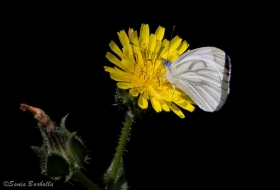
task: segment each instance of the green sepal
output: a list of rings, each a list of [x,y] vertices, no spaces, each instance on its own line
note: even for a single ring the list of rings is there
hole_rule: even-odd
[[[31,146],[31,149],[39,156],[40,160],[40,166],[43,171],[47,170],[46,169],[46,158],[47,152],[41,148],[35,146]]]
[[[127,109],[132,111],[133,116],[137,117],[141,119],[146,113],[151,111],[154,109],[150,108],[153,106],[148,106],[148,108],[147,109],[143,109],[139,107],[138,102],[138,97],[134,97],[130,94],[129,90],[126,90],[118,88],[117,87],[116,92],[115,101],[119,108],[122,109]]]
[[[66,116],[62,118],[60,125],[60,130],[62,133],[63,134],[68,137],[69,137],[71,133],[68,131],[65,125],[65,124],[68,114]]]
[[[50,148],[49,140],[48,137],[45,132],[42,128],[41,124],[38,123],[38,127],[40,130],[43,140],[42,148],[43,147]]]
[[[121,159],[121,162],[119,166],[117,174],[114,185],[112,190],[127,190],[128,188],[128,184],[126,179],[125,176],[123,161]],[[105,184],[107,190],[107,187],[110,181],[110,175],[112,171],[113,164],[113,160],[109,167],[105,173],[103,177],[104,184]]]
[[[51,179],[57,180],[61,178],[61,177],[68,176],[70,172],[70,166],[66,159],[61,155],[57,153],[50,153],[47,157],[47,162],[46,166],[47,170],[46,170],[48,177],[53,178]]]
[[[74,132],[70,135],[69,140],[69,144],[70,150],[75,158],[76,158],[76,163],[80,166],[78,167],[82,167],[84,163],[87,159],[88,158],[88,154],[86,148],[81,140],[76,137],[76,133]]]

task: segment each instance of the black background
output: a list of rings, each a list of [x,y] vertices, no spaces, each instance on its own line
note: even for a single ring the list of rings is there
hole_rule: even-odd
[[[66,125],[70,131],[76,131],[87,146],[91,159],[84,167],[84,173],[97,184],[102,186],[102,176],[113,158],[124,119],[124,111],[113,107],[116,82],[110,79],[109,74],[105,72],[103,66],[114,66],[105,57],[106,52],[110,50],[108,44],[112,40],[120,45],[117,34],[121,30],[128,31],[129,26],[138,31],[142,23],[148,23],[153,34],[159,25],[166,28],[165,38],[170,39],[172,28],[176,26],[173,36],[178,35],[189,42],[191,49],[206,46],[213,46],[222,49],[230,56],[232,63],[231,91],[226,103],[220,111],[213,113],[206,113],[198,108],[192,113],[183,110],[186,118],[182,120],[172,112],[152,113],[134,122],[124,157],[126,175],[130,189],[185,189],[193,187],[199,188],[203,186],[224,188],[237,187],[244,183],[248,186],[260,183],[252,176],[258,175],[259,170],[255,166],[259,154],[257,150],[261,149],[262,140],[256,137],[256,130],[249,120],[242,101],[245,94],[242,88],[244,62],[242,50],[250,45],[244,40],[249,35],[239,23],[250,22],[251,18],[235,16],[242,13],[242,8],[236,9],[231,5],[216,5],[208,4],[194,5],[167,4],[161,7],[138,2],[124,5],[105,2],[104,5],[84,4],[45,5],[41,4],[16,4],[6,7],[8,9],[2,18],[2,28],[4,32],[3,69],[1,69],[3,107],[2,114],[3,125],[1,129],[2,181],[14,181],[18,183],[31,181],[38,182],[51,181],[45,176],[40,174],[39,159],[29,146],[40,146],[42,140],[36,122],[30,114],[19,110],[20,103],[25,103],[43,110],[58,124],[62,117],[69,113]],[[55,188],[84,189],[78,182],[71,180],[71,184],[60,181],[53,182]]]

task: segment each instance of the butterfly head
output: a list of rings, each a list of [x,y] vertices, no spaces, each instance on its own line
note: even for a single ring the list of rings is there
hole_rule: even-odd
[[[175,79],[171,71],[171,68],[172,62],[169,61],[165,59],[162,59],[163,66],[164,66],[167,72],[165,76],[164,76],[169,82],[170,83],[174,83]]]

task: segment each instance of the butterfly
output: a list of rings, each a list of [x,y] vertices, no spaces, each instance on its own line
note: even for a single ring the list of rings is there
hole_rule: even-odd
[[[229,57],[225,52],[215,47],[203,47],[196,49],[192,50],[183,54],[176,60],[173,63],[166,60],[164,60],[164,65],[167,71],[166,78],[175,88],[178,88],[184,92],[203,110],[209,112],[213,112],[221,109],[225,102],[230,91],[229,85],[231,74],[231,61]]]

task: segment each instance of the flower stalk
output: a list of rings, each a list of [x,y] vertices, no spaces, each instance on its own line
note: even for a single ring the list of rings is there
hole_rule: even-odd
[[[101,190],[101,189],[89,180],[82,172],[79,171],[75,173],[74,172],[73,177],[81,183],[87,188],[90,190]]]
[[[129,134],[133,121],[133,116],[130,110],[129,110],[126,115],[124,126],[122,130],[117,149],[115,156],[112,163],[113,163],[112,168],[109,179],[108,183],[107,190],[112,190],[114,187],[115,182],[117,177],[117,173],[118,173],[122,158],[124,150],[125,150],[126,143],[129,136]]]

